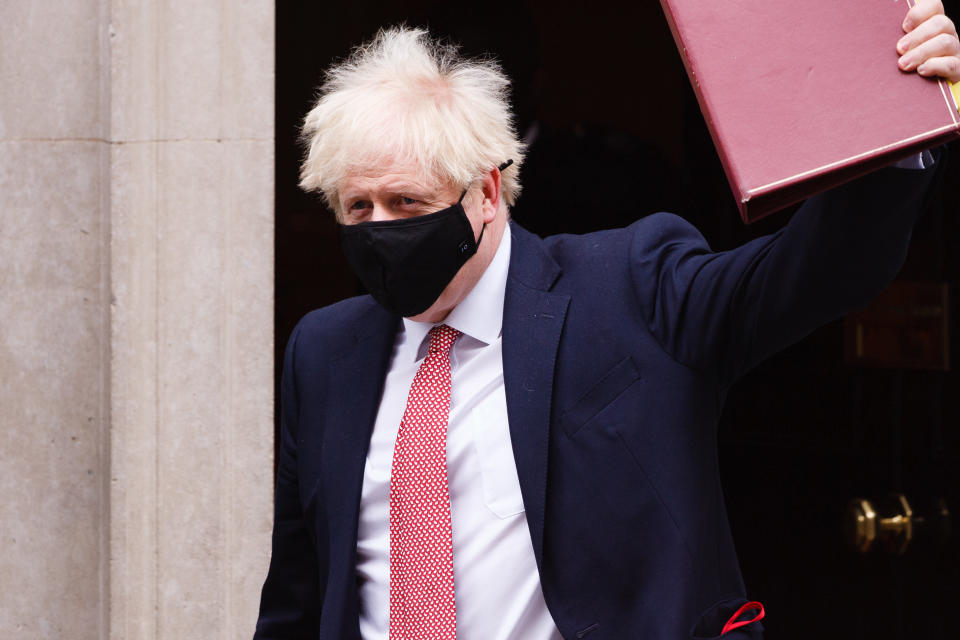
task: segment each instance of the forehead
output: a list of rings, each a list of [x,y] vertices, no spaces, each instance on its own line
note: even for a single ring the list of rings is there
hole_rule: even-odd
[[[389,158],[382,160],[349,167],[340,184],[340,192],[345,195],[351,191],[400,191],[414,189],[421,192],[438,193],[446,191],[450,185],[424,169],[422,165],[414,161],[402,161]]]

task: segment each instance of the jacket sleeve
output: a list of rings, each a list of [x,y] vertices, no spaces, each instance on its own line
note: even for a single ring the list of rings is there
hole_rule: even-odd
[[[648,328],[677,360],[713,376],[723,388],[760,361],[849,310],[867,305],[897,274],[904,261],[914,223],[935,172],[944,163],[938,158],[933,169],[917,170],[887,168],[808,200],[781,231],[725,252],[712,252],[703,237],[685,221],[669,214],[659,214],[637,221],[629,255],[634,285]]]
[[[296,344],[299,333],[299,325],[291,337],[285,353],[281,387],[281,428],[278,458],[271,563],[262,591],[260,608],[254,640],[289,640],[316,637],[319,621],[318,613],[321,600],[318,559],[314,542],[306,526],[301,507],[297,463],[298,391],[296,381]]]

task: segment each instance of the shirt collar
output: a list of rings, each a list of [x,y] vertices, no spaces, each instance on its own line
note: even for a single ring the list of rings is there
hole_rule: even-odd
[[[509,225],[505,225],[504,232],[494,257],[475,286],[467,295],[448,315],[442,323],[418,322],[403,317],[403,326],[407,334],[407,343],[419,347],[412,352],[418,357],[424,340],[431,329],[437,324],[445,324],[469,336],[486,344],[492,344],[501,334],[505,292],[511,252],[511,237]]]

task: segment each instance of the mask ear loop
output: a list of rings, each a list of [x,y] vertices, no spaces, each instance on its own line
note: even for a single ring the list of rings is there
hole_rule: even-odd
[[[513,164],[513,159],[509,159],[498,166],[498,170],[502,172],[504,170]],[[488,224],[484,223],[481,229],[481,233],[475,242],[476,246],[479,246],[485,231],[486,225]],[[462,204],[462,200],[463,200],[467,191],[464,190],[460,197],[457,204]]]
[[[479,237],[475,241],[475,245],[479,247],[480,241],[481,241],[486,227],[486,223],[483,223]],[[467,191],[464,190],[457,204],[461,205],[462,209],[462,201],[464,198]]]

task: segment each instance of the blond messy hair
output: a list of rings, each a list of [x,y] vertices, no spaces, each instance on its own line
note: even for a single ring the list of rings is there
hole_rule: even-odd
[[[356,48],[347,59],[328,69],[316,103],[305,118],[301,135],[307,149],[300,171],[300,187],[308,191],[320,191],[329,206],[341,216],[338,187],[349,172],[382,166],[386,161],[417,165],[423,175],[465,188],[506,160],[513,159],[513,166],[504,170],[501,180],[502,199],[512,207],[521,189],[517,173],[525,152],[517,135],[508,101],[509,79],[493,59],[464,59],[457,47],[432,40],[424,29],[396,27],[379,31],[373,40]]]

